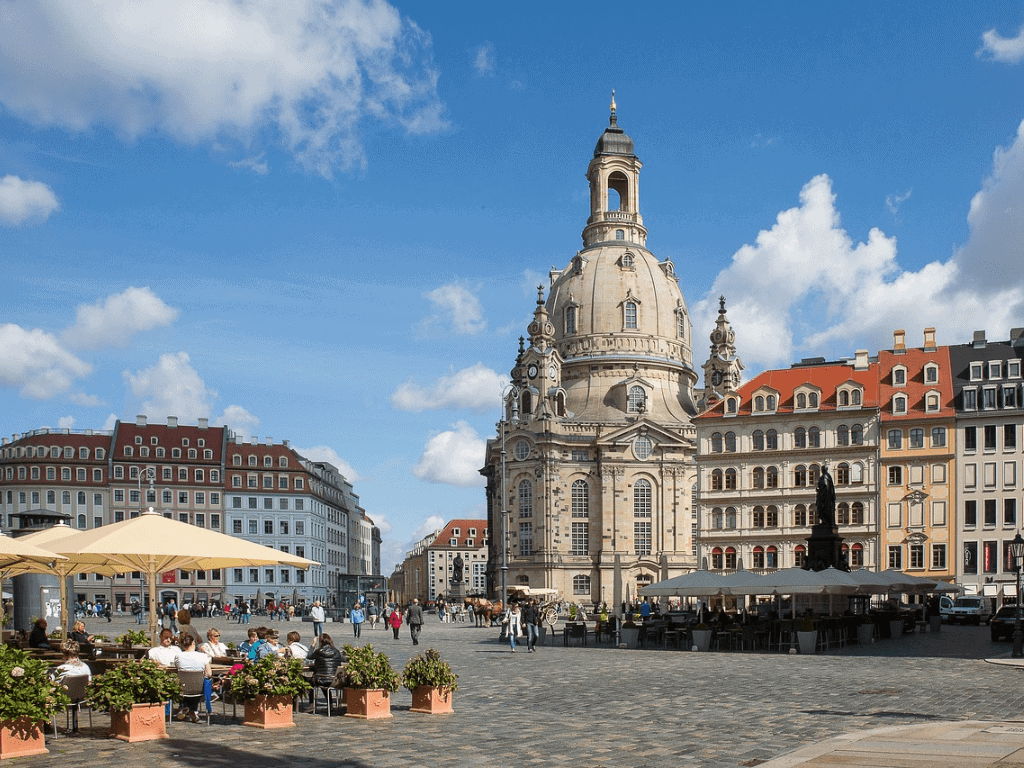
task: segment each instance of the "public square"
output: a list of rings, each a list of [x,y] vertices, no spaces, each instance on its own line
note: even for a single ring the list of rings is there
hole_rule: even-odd
[[[699,653],[671,650],[620,650],[609,646],[563,647],[561,638],[531,654],[497,642],[498,628],[474,628],[470,623],[442,624],[428,614],[419,647],[413,647],[404,626],[399,642],[384,628],[363,631],[361,640],[387,652],[397,669],[416,651],[436,647],[460,675],[453,716],[428,716],[410,712],[411,695],[403,689],[393,696],[391,721],[369,722],[336,716],[296,714],[296,729],[260,731],[244,727],[216,702],[212,726],[171,722],[168,740],[129,745],[104,737],[107,717],[97,712],[91,734],[86,714],[78,735],[49,739],[50,756],[25,759],[38,764],[54,760],[86,766],[122,766],[130,761],[148,765],[226,768],[267,763],[313,766],[515,766],[640,767],[692,765],[719,768],[759,765],[802,765],[787,756],[836,737],[896,726],[934,726],[947,733],[951,722],[992,721],[980,736],[986,745],[1008,739],[1024,749],[1020,669],[985,662],[986,658],[1009,655],[1009,643],[991,643],[986,627],[944,626],[941,632],[912,635],[812,656],[735,652]],[[214,619],[194,621],[203,634],[211,624],[221,628],[224,641],[240,642],[247,626]],[[113,636],[134,625],[127,617],[110,622],[90,619],[87,630]],[[338,644],[353,641],[351,624],[327,624],[327,630]],[[298,629],[307,643],[313,626],[307,622],[272,622],[283,633]],[[974,746],[959,765],[994,765]],[[895,765],[882,755],[869,765]],[[942,765],[934,760],[912,764]]]

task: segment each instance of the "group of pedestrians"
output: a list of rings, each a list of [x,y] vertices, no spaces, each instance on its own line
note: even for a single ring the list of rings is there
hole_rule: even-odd
[[[519,603],[512,603],[507,610],[502,622],[507,633],[512,653],[516,652],[516,639],[525,634],[528,652],[535,652],[540,635],[540,610],[535,600],[527,601],[521,608]]]

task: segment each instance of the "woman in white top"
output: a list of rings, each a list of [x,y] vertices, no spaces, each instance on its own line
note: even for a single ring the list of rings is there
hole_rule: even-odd
[[[62,680],[68,677],[85,676],[91,681],[91,671],[88,665],[79,658],[80,651],[79,642],[68,638],[62,643],[61,648],[65,661],[53,670],[52,676],[58,680]]]
[[[516,639],[521,632],[522,624],[522,618],[518,603],[513,603],[508,610],[505,617],[507,624],[507,628],[509,640],[512,652],[515,652]]]
[[[226,657],[228,649],[226,645],[220,642],[220,631],[214,628],[207,630],[207,641],[201,645],[200,651],[211,657]]]
[[[210,678],[212,674],[209,655],[200,651],[196,651],[194,638],[190,635],[184,633],[180,639],[181,651],[178,655],[177,669],[181,671],[203,671],[206,678]],[[186,696],[182,698],[182,706],[177,716],[179,720],[189,719],[193,722],[199,722],[198,711],[200,697]]]
[[[298,632],[293,631],[286,634],[288,655],[292,658],[303,660],[307,658],[309,649],[300,642],[301,637]]]

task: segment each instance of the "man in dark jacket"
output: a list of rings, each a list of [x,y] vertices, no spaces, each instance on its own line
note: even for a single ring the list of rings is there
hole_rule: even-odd
[[[309,707],[306,712],[312,713],[315,709],[314,698],[315,687],[319,687],[323,691],[325,698],[330,696],[329,688],[335,687],[335,679],[339,669],[345,660],[344,655],[334,644],[331,637],[325,633],[321,633],[316,640],[315,646],[307,656],[307,663],[312,664],[314,678],[312,682],[314,687],[309,690]]]
[[[410,632],[413,644],[418,646],[420,632],[423,622],[423,612],[418,600],[414,598],[413,602],[407,609],[405,619],[410,628]]]
[[[525,626],[527,637],[528,652],[534,652],[539,636],[539,612],[535,601],[531,600],[525,604],[522,610],[522,620]]]

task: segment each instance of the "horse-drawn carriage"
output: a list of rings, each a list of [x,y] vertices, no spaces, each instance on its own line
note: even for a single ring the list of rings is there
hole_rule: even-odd
[[[557,594],[557,590],[545,588],[533,588],[517,585],[508,588],[509,601],[513,602],[529,598],[537,598],[539,602],[538,608],[542,623],[553,627],[558,619],[557,605],[553,599]],[[467,597],[466,606],[473,611],[476,626],[489,626],[501,620],[505,609],[501,601],[492,601],[479,597]]]

